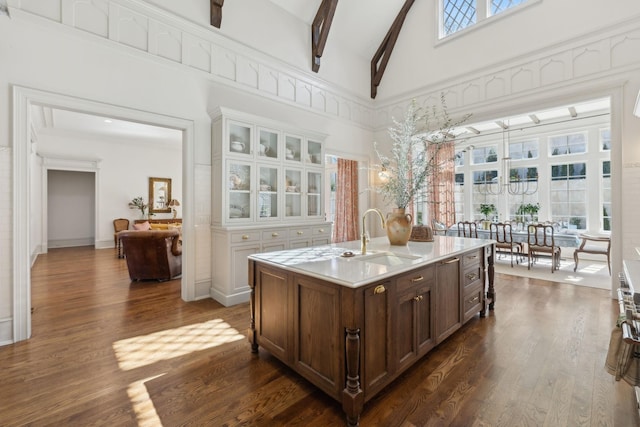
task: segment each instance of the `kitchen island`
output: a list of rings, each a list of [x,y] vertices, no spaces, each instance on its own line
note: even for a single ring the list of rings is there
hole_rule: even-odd
[[[386,237],[372,239],[365,254],[360,253],[360,241],[249,255],[249,284],[251,288],[251,318],[249,337],[253,353],[261,346],[316,386],[341,403],[349,426],[357,426],[364,404],[398,376],[477,314],[484,316],[495,304],[495,292],[493,288],[495,241],[435,235],[433,242],[410,242],[405,246],[390,246]]]

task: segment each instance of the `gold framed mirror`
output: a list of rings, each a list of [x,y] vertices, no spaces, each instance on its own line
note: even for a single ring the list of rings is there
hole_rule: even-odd
[[[171,179],[167,178],[149,177],[149,214],[158,213],[170,213],[171,209],[168,204],[172,198],[171,193]]]

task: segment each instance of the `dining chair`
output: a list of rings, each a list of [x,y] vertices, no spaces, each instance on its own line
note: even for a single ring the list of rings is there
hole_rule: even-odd
[[[511,257],[511,267],[513,267],[514,252],[516,255],[516,262],[518,265],[519,260],[523,258],[523,246],[521,243],[513,241],[512,230],[511,224],[505,223],[491,223],[490,228],[490,239],[496,240],[496,251],[500,251],[501,249],[505,252],[509,252]]]
[[[119,218],[114,220],[113,219],[114,235],[114,246],[116,247],[117,251],[118,258],[124,258],[121,241],[118,236],[118,232],[128,230],[129,226],[129,220],[125,218]]]
[[[440,222],[435,219],[432,219],[432,226],[433,234],[436,235],[446,235],[446,233],[448,228],[445,223]]]
[[[554,231],[554,227],[550,225],[540,224],[531,224],[527,227],[528,237],[527,235],[528,251],[528,269],[530,269],[532,264],[541,252],[551,255],[551,273],[560,268],[561,248],[555,244]]]
[[[577,269],[579,260],[578,255],[580,253],[602,255],[606,256],[609,273],[611,276],[610,250],[611,252],[611,240],[609,236],[595,236],[587,234],[581,234],[580,237],[582,240],[580,247],[574,251],[574,273]],[[591,242],[597,242],[595,243],[589,243]]]
[[[462,222],[458,222],[458,237],[465,237],[478,238],[477,228],[477,224],[474,222],[464,221],[460,221]]]

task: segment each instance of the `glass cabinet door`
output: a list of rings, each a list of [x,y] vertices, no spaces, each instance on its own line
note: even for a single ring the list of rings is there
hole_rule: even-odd
[[[247,163],[233,162],[229,162],[227,170],[228,183],[229,189],[228,193],[229,201],[227,215],[227,220],[244,220],[253,218],[251,194],[252,188],[252,184],[251,180],[252,174],[252,165]]]
[[[285,138],[285,159],[288,161],[301,162],[302,154],[302,138],[294,136],[288,135]]]
[[[317,165],[322,165],[322,143],[310,140],[307,140],[307,159],[306,157],[307,163]]]
[[[307,172],[307,216],[312,217],[320,217],[322,213],[322,198],[321,200],[322,173],[318,172]]]
[[[257,156],[261,159],[271,159],[276,160],[279,158],[280,142],[279,134],[277,132],[266,129],[259,129],[259,143],[257,149]]]
[[[285,172],[285,217],[300,217],[302,214],[301,181],[302,177],[302,173],[300,170],[286,169]]]
[[[252,135],[252,127],[238,122],[231,122],[230,120],[228,127],[228,152],[234,154],[243,154],[250,155],[252,152],[251,147]]]
[[[278,218],[278,189],[279,185],[278,174],[279,171],[277,166],[259,165],[259,172],[258,203],[257,211],[260,219],[274,218]]]

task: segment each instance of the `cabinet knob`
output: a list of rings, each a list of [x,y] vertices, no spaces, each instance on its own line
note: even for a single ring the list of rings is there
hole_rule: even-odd
[[[244,240],[248,240],[249,238],[249,236],[247,235],[242,235],[242,239]]]
[[[319,229],[319,233],[323,233],[326,231],[323,229]]]
[[[276,232],[273,232],[272,235],[272,237],[277,237],[280,235]]]
[[[411,279],[411,282],[415,283],[416,282],[422,281],[425,278],[422,275]]]
[[[419,302],[423,300],[423,296],[421,295],[419,295],[413,298],[415,300],[413,301]]]
[[[378,285],[374,290],[374,294],[381,294],[387,291],[384,285]]]
[[[298,236],[299,235],[303,235],[305,233],[302,231],[297,231]]]

